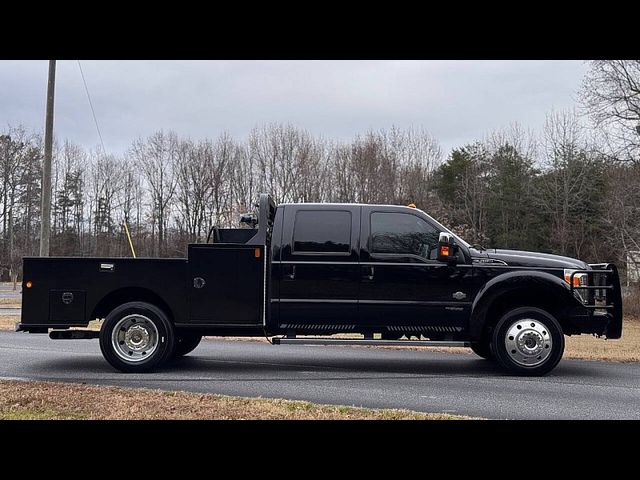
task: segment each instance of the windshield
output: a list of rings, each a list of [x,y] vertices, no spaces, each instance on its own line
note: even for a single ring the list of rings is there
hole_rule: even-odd
[[[461,244],[468,249],[472,246],[463,239],[447,228],[441,224],[432,217],[422,210],[416,209],[422,213],[434,224],[443,231],[444,231],[450,234],[455,238],[457,243]]]

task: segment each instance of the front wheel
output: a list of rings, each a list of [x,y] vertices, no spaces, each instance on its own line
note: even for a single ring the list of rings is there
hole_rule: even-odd
[[[553,369],[561,360],[564,350],[564,337],[561,326],[551,314],[541,309],[532,307],[521,307],[507,312],[497,323],[492,335],[493,349],[497,359],[501,365],[514,374],[532,376],[544,375]]]
[[[156,306],[143,302],[130,302],[119,306],[108,314],[101,329],[99,337],[100,348],[105,359],[115,368],[125,373],[138,373],[151,371],[160,365],[171,356],[174,348],[174,338],[173,327],[166,314]]]

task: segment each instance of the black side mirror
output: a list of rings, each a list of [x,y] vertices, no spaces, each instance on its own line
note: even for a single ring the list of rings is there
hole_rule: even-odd
[[[449,233],[445,232],[441,232],[439,236],[438,248],[437,255],[437,261],[444,262],[450,265],[454,265],[457,263],[457,259],[458,247],[455,243],[454,239]]]

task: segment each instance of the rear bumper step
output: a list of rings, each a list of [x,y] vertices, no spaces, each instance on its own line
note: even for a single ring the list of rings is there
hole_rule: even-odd
[[[272,339],[274,345],[280,345],[290,344],[299,345],[354,345],[377,346],[406,346],[411,347],[415,346],[424,347],[469,347],[471,343],[462,341],[435,341],[401,340],[382,340],[334,339],[310,338],[307,339],[298,337],[296,338],[281,338],[277,337]]]

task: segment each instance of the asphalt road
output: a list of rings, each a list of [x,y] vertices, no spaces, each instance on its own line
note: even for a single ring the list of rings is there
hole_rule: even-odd
[[[319,346],[273,346],[266,343],[206,340],[191,354],[153,374],[121,374],[110,367],[102,357],[97,340],[50,340],[47,336],[22,333],[0,332],[0,377],[140,387],[246,396],[305,400],[319,403],[391,408],[403,408],[426,412],[442,412],[497,419],[640,419],[640,364],[564,360],[550,375],[540,378],[525,378],[506,375],[491,363],[470,355],[421,351]]]

